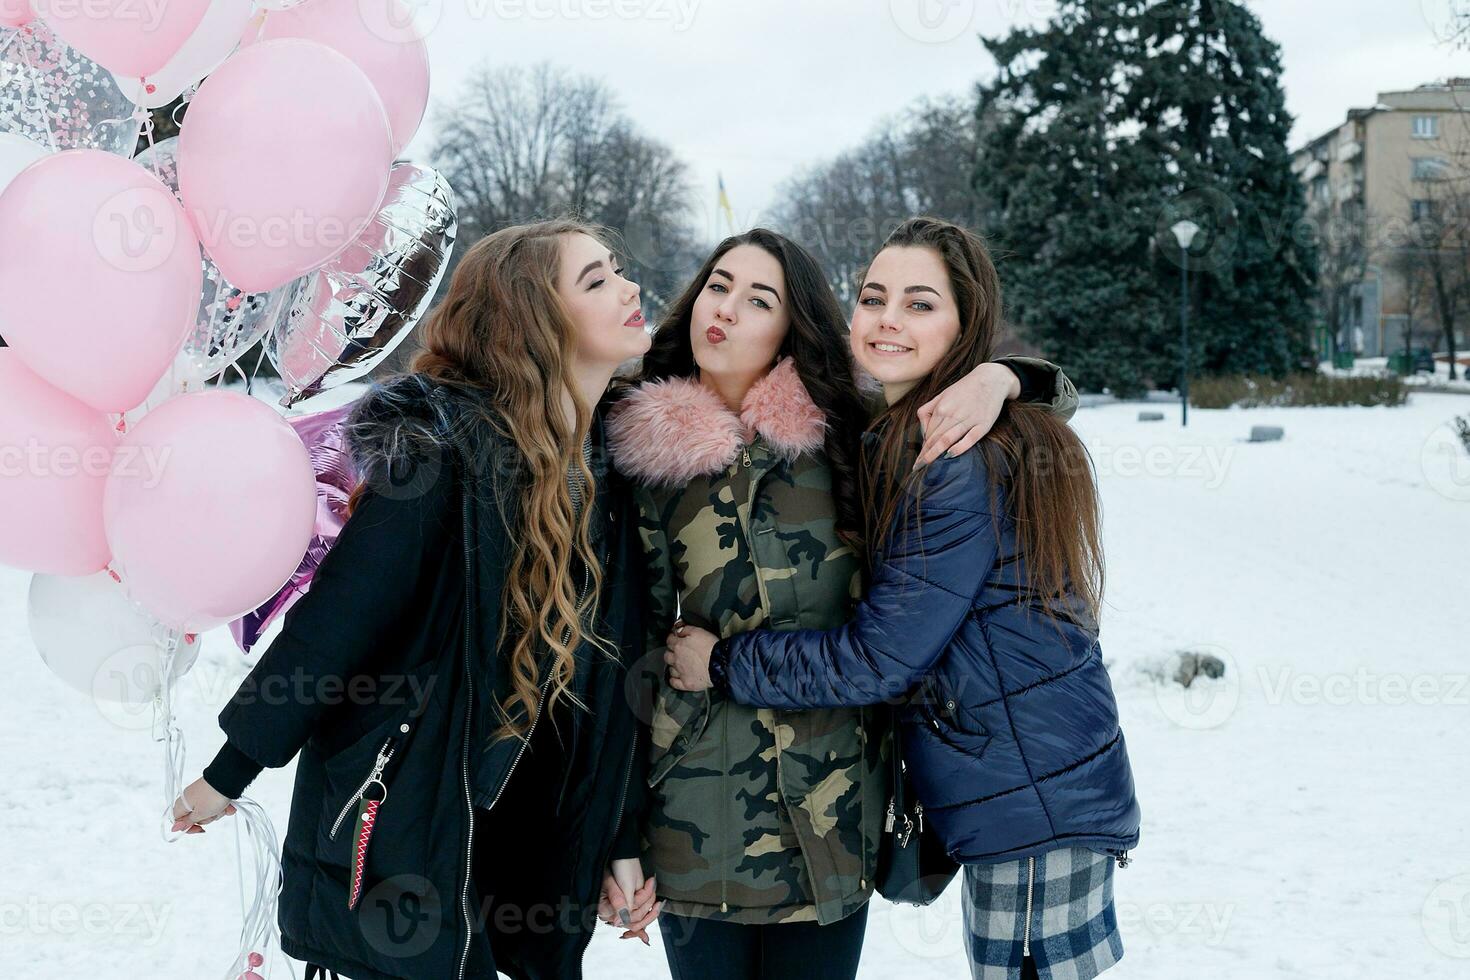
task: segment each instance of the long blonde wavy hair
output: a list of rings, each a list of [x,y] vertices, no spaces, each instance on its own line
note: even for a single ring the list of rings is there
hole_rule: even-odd
[[[456,270],[446,296],[421,325],[422,350],[413,358],[409,369],[447,383],[482,389],[491,426],[516,446],[519,492],[513,554],[504,582],[499,650],[506,652],[513,692],[496,706],[500,725],[490,743],[509,737],[525,738],[537,715],[539,695],[538,648],[549,650],[552,675],[546,710],[563,697],[584,708],[570,688],[575,668],[574,652],[585,639],[606,652],[610,647],[583,625],[593,621],[603,572],[589,537],[597,484],[581,452],[595,406],[584,405],[571,376],[576,330],[556,288],[565,236],[584,233],[606,242],[611,237],[600,228],[565,219],[509,227],[485,237],[468,250]],[[571,467],[581,475],[584,503],[576,519],[566,477]],[[575,407],[575,423],[569,427],[561,398],[569,391]],[[590,576],[585,595],[572,569],[580,563]],[[524,706],[525,718],[515,720],[516,704]]]

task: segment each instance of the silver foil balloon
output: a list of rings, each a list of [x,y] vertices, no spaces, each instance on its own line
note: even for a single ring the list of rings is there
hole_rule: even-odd
[[[306,277],[290,308],[266,340],[266,351],[288,389],[280,404],[289,406],[369,373],[405,341],[429,305],[447,268],[458,228],[450,185],[436,170],[410,163],[394,165],[384,202],[375,218],[343,253]]]
[[[305,280],[299,280],[268,292],[246,293],[229,283],[215,263],[201,250],[204,274],[201,301],[194,328],[185,343],[184,350],[199,377],[207,379],[219,374],[250,350],[284,315]],[[177,136],[155,143],[137,155],[135,161],[156,175],[183,202],[179,189],[177,162]]]
[[[39,17],[18,29],[0,28],[0,131],[21,135],[44,147],[57,149],[90,148],[132,157],[140,124],[132,117],[134,109],[108,70],[63,43]]]

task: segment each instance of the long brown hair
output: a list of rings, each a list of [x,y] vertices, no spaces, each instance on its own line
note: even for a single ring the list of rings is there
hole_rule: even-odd
[[[1005,490],[1006,516],[1013,520],[1029,580],[1020,584],[1027,602],[1041,606],[1054,621],[1059,612],[1076,619],[1078,601],[1095,624],[1101,603],[1104,581],[1100,528],[1100,505],[1087,448],[1068,425],[1041,406],[1009,401],[994,427],[975,450],[986,453],[993,501]],[[866,531],[875,554],[882,547],[905,498],[918,490],[923,474],[912,470],[921,438],[917,410],[992,357],[1002,313],[1002,286],[989,253],[980,236],[952,223],[928,216],[907,219],[888,238],[882,247],[930,248],[944,261],[958,306],[960,328],[955,342],[931,372],[871,423],[879,438],[862,455]]]
[[[537,715],[539,692],[537,649],[542,645],[551,652],[552,678],[546,710],[562,697],[577,701],[570,688],[575,668],[574,652],[585,639],[605,651],[611,648],[588,629],[602,584],[602,565],[592,549],[589,530],[597,484],[581,453],[595,406],[584,405],[571,378],[575,328],[556,288],[564,236],[585,233],[606,242],[611,237],[601,229],[567,219],[508,227],[480,240],[468,250],[455,271],[445,297],[420,326],[421,349],[408,368],[448,385],[475,390],[486,409],[484,421],[519,451],[512,467],[516,514],[513,555],[505,576],[498,650],[506,650],[512,691],[496,708],[500,724],[490,741],[525,736]],[[585,504],[576,520],[566,477],[571,467],[581,474]],[[562,403],[563,392],[571,392],[576,421],[569,427]],[[584,596],[572,569],[580,563],[590,576]],[[519,702],[526,716],[517,722],[512,713]]]
[[[757,228],[725,239],[717,246],[659,323],[650,351],[643,357],[638,382],[676,377],[692,378],[697,372],[689,331],[694,307],[718,261],[737,246],[750,245],[762,249],[780,264],[786,283],[791,325],[777,352],[779,357],[790,356],[803,385],[827,421],[824,448],[831,479],[836,515],[835,532],[852,546],[859,544],[861,519],[857,467],[863,421],[867,416],[856,385],[845,316],[816,259],[798,243],[769,229]]]

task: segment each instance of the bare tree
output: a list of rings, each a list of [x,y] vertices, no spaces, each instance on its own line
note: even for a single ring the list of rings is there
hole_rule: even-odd
[[[1405,316],[1402,338],[1407,370],[1412,370],[1414,332],[1419,316],[1430,309],[1430,298],[1431,280],[1424,266],[1422,254],[1413,248],[1403,248],[1394,252],[1388,262],[1403,283]]]
[[[1431,25],[1440,42],[1461,49],[1470,49],[1470,0],[1450,0],[1448,6],[1439,22]]]
[[[1353,291],[1366,277],[1375,253],[1375,245],[1369,232],[1376,224],[1373,214],[1358,200],[1334,200],[1317,201],[1308,211],[1308,219],[1316,235],[1318,302],[1319,310],[1327,327],[1331,349],[1335,355],[1341,348],[1339,334],[1350,350],[1352,343],[1347,331]]]
[[[693,237],[690,227],[692,196],[687,165],[667,146],[639,132],[603,83],[543,63],[531,68],[486,66],[474,72],[455,101],[443,109],[432,157],[454,188],[460,217],[460,253],[478,238],[507,225],[568,213],[614,230],[626,244],[630,275],[637,277],[656,309],[693,262]]]
[[[1425,283],[1431,305],[1447,346],[1450,380],[1457,379],[1456,331],[1470,303],[1470,223],[1470,199],[1456,181],[1435,181],[1426,211],[1412,226],[1413,241],[1406,259]]]
[[[978,228],[983,205],[970,183],[978,150],[978,126],[972,102],[957,97],[919,101],[900,115],[883,123],[864,143],[786,183],[773,210],[773,224],[807,246],[822,261],[834,289],[845,302],[854,299],[855,280],[892,228],[910,215],[930,214]]]

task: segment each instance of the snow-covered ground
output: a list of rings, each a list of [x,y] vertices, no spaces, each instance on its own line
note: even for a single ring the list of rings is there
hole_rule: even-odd
[[[1103,642],[1117,688],[1144,815],[1143,841],[1116,880],[1126,954],[1110,977],[1155,980],[1281,977],[1339,980],[1470,976],[1470,601],[1470,460],[1442,428],[1454,415],[1470,415],[1470,398],[1416,393],[1405,408],[1194,411],[1185,430],[1170,405],[1163,423],[1138,423],[1136,403],[1084,409],[1074,421],[1096,457],[1104,487],[1109,583]],[[167,846],[159,838],[162,760],[143,719],[107,714],[54,681],[29,644],[25,619],[26,574],[0,569],[0,651],[10,679],[0,686],[0,870],[0,977],[67,980],[104,975],[219,978],[232,958],[240,909],[232,822]],[[862,977],[947,978],[966,976],[956,884],[934,909],[874,905],[862,965]],[[199,663],[181,684],[180,718],[189,737],[189,779],[221,742],[214,717],[248,667],[224,631],[207,635]],[[619,940],[609,928],[589,948],[586,972],[593,978],[666,977],[662,950]],[[1214,653],[1228,664],[1224,679],[1197,681],[1189,691],[1151,681],[1149,673],[1180,650]],[[250,791],[285,827],[292,772],[265,773]],[[1284,425],[1284,442],[1245,443],[1252,424]]]

